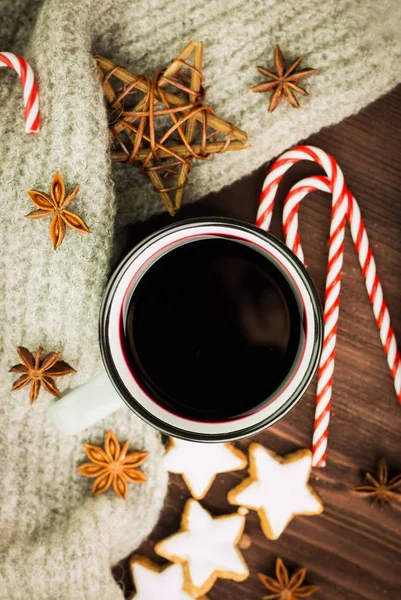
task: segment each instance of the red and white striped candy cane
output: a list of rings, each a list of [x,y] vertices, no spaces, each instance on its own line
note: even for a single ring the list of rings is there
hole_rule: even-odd
[[[19,55],[3,51],[0,55],[0,67],[8,67],[14,69],[20,77],[23,90],[24,102],[24,109],[25,131],[28,133],[35,133],[39,131],[40,123],[40,116],[38,90],[37,82],[32,69],[25,59]]]
[[[389,312],[385,301],[381,284],[377,272],[376,266],[369,243],[367,233],[361,215],[359,206],[353,195],[349,192],[348,218],[350,225],[351,233],[358,255],[359,260],[364,277],[368,294],[373,307],[373,311],[380,334],[380,338],[386,355],[391,374],[394,380],[394,386],[399,401],[401,404],[401,360],[394,332],[391,324]]]
[[[332,193],[333,197],[329,247],[329,256],[324,317],[325,324],[323,349],[319,370],[313,441],[313,465],[322,467],[326,465],[327,443],[333,377],[342,265],[343,259],[343,243],[345,228],[345,213],[350,223],[351,232],[365,279],[367,289],[393,378],[398,398],[401,402],[401,375],[400,358],[388,311],[377,274],[366,231],[361,216],[358,204],[347,188],[341,171],[334,159],[318,148],[308,147],[299,147],[284,154],[272,167],[263,187],[257,221],[258,226],[268,229],[270,224],[275,194],[281,179],[286,171],[298,160],[313,160],[325,169],[328,177],[317,176],[304,179],[293,186],[286,198],[283,211],[283,226],[287,245],[304,261],[304,256],[298,232],[298,210],[300,201],[311,191],[319,190]]]
[[[264,229],[268,229],[270,224],[275,196],[279,184],[286,171],[294,164],[302,160],[309,160],[317,163],[325,170],[332,185],[333,192],[329,247],[329,257],[326,284],[326,296],[324,312],[324,336],[323,349],[319,367],[318,383],[316,403],[315,426],[314,430],[318,437],[318,441],[313,443],[314,465],[324,466],[326,458],[328,429],[330,418],[330,406],[332,391],[335,358],[336,338],[338,323],[339,307],[345,228],[345,224],[348,202],[347,190],[342,172],[332,157],[318,148],[306,147],[298,147],[287,152],[274,163],[263,185],[260,204],[256,224]],[[289,247],[303,260],[303,254],[299,239],[296,234],[297,216],[297,206],[289,213],[292,218],[292,226],[290,221],[285,233],[291,243]]]
[[[347,197],[348,201],[347,215],[350,225],[351,233],[357,252],[369,297],[373,307],[374,314],[380,333],[380,337],[387,356],[388,364],[394,380],[395,391],[401,403],[401,373],[400,358],[394,333],[391,326],[389,312],[383,296],[383,291],[377,273],[375,262],[370,248],[367,234],[357,202],[348,189]],[[333,189],[328,178],[319,176],[304,179],[293,186],[286,198],[283,211],[283,224],[287,245],[295,251],[299,258],[303,261],[303,253],[298,232],[298,212],[299,204],[304,197],[312,191],[319,190],[331,193]],[[328,425],[327,417],[324,419],[319,402],[319,386],[314,427],[313,444],[314,465],[319,466],[324,466],[327,441]]]

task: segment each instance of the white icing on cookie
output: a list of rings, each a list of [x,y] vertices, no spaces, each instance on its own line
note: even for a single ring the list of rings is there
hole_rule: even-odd
[[[308,484],[312,466],[312,453],[308,450],[300,450],[284,457],[267,450],[261,444],[253,443],[249,449],[250,466],[249,470],[250,476],[235,488],[229,492],[228,499],[232,504],[243,506],[257,511],[261,521],[262,529],[268,539],[277,539],[295,515],[317,515],[323,511],[323,504],[315,492]]]
[[[131,563],[132,574],[136,589],[133,600],[160,600],[168,597],[169,600],[192,600],[192,596],[183,590],[184,576],[182,565],[174,564],[162,570],[155,566],[152,566],[150,562],[145,563],[133,561]]]
[[[184,589],[194,596],[205,594],[212,586],[218,577],[241,581],[247,578],[249,574],[248,568],[236,546],[241,538],[245,523],[245,517],[238,514],[226,515],[214,518],[195,500],[191,499],[186,503],[181,524],[182,530],[158,543],[155,548],[156,553],[174,562],[178,562],[184,565],[184,574],[185,580]]]
[[[165,467],[170,472],[181,474],[190,491],[194,498],[201,499],[206,495],[215,478],[216,474],[231,471],[242,469],[247,465],[247,460],[245,454],[229,443],[211,444],[189,442],[184,440],[171,438],[164,460]]]

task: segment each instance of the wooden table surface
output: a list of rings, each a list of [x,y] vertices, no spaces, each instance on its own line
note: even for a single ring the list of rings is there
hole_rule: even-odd
[[[325,507],[323,515],[312,517],[296,517],[277,541],[269,541],[263,535],[256,515],[252,510],[247,517],[246,530],[251,539],[251,547],[242,552],[250,570],[250,577],[242,584],[220,579],[208,594],[209,600],[258,600],[268,593],[257,577],[258,571],[273,575],[276,557],[282,557],[291,570],[301,567],[308,568],[307,582],[321,587],[313,597],[317,600],[401,600],[401,507],[372,508],[368,500],[353,496],[349,490],[362,482],[365,471],[374,472],[381,455],[388,459],[391,474],[401,473],[401,407],[398,403],[351,238],[347,230],[332,411],[327,468],[313,470],[311,483],[323,500]],[[348,185],[360,204],[397,338],[401,340],[401,87],[397,88],[358,114],[309,138],[306,143],[316,145],[333,154],[343,170]],[[222,215],[254,222],[262,183],[270,164],[266,164],[259,170],[217,194],[210,195],[195,205],[183,207],[180,218],[199,216]],[[300,213],[300,231],[309,269],[321,294],[324,290],[330,210],[330,197],[326,194],[316,192],[304,201]],[[284,419],[253,439],[282,454],[310,446],[311,440],[316,384],[314,380],[305,396]],[[182,510],[189,493],[181,477],[175,474],[170,480],[169,492],[159,522],[148,540],[136,551],[162,563],[152,550],[156,542],[178,530]],[[246,471],[218,475],[202,504],[215,516],[235,510],[226,500],[227,492],[244,478]],[[282,239],[280,220],[282,198],[291,185],[301,177],[318,173],[316,166],[304,162],[291,170],[283,184],[271,231]],[[132,239],[138,239],[169,222],[168,215],[162,215],[132,228]],[[125,563],[127,598],[133,590]],[[245,451],[251,440],[242,440],[238,446]],[[119,568],[114,571],[117,578],[122,574]],[[278,110],[292,110],[289,106]]]

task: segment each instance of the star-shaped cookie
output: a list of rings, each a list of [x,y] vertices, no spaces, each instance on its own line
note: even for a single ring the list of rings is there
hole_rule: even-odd
[[[181,439],[170,438],[170,442],[164,460],[164,465],[169,472],[177,473],[181,474],[193,497],[197,499],[204,498],[211,486],[217,474],[242,469],[246,467],[247,461],[246,455],[229,443],[210,444],[189,442]]]
[[[249,457],[250,463],[249,472],[250,476],[228,493],[228,499],[230,503],[246,507],[257,511],[260,519],[263,532],[268,539],[277,539],[281,534],[295,515],[317,515],[323,511],[323,505],[319,497],[308,484],[312,466],[312,453],[308,450],[302,449],[283,457],[276,454],[257,443],[252,443],[249,448]]]
[[[218,577],[238,581],[244,581],[249,575],[248,568],[237,546],[243,532],[245,524],[245,517],[237,513],[213,518],[195,499],[189,499],[185,506],[181,523],[181,531],[157,543],[155,549],[157,554],[173,562],[182,564],[184,568],[184,590],[194,597],[198,597],[208,592]]]
[[[183,590],[184,578],[182,565],[174,564],[163,568],[156,565],[144,557],[138,556],[134,556],[130,562],[132,577],[136,588],[136,592],[131,600],[160,600],[168,596],[169,600],[192,600],[192,596]]]

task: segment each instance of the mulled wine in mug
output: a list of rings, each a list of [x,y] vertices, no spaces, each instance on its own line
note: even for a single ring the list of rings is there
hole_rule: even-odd
[[[137,246],[123,260],[111,278],[102,305],[99,323],[100,344],[105,370],[89,382],[70,391],[50,408],[52,418],[61,432],[72,434],[84,429],[125,404],[141,418],[165,433],[193,441],[225,441],[249,436],[271,425],[288,412],[303,395],[316,370],[321,352],[323,330],[321,306],[314,286],[305,268],[286,246],[274,237],[251,225],[227,219],[196,220],[178,223],[155,233]]]

